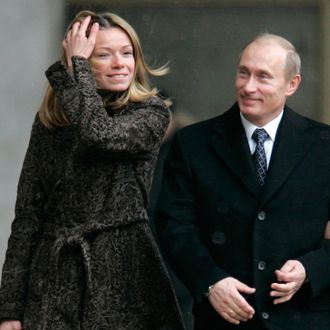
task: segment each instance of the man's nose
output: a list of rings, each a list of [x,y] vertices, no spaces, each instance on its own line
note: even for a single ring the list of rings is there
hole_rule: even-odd
[[[245,83],[243,87],[246,92],[252,92],[256,91],[257,88],[257,84],[256,79],[252,76],[250,76],[245,82]]]

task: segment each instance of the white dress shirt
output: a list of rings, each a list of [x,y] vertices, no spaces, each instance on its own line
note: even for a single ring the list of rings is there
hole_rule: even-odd
[[[252,137],[253,132],[258,128],[263,128],[267,132],[269,137],[265,140],[264,145],[266,155],[267,163],[267,168],[268,168],[270,160],[273,147],[275,140],[276,134],[278,127],[283,115],[283,109],[280,114],[274,119],[262,127],[259,127],[250,122],[240,113],[241,119],[247,138],[251,153],[252,155],[254,152],[256,147],[256,143],[254,139]]]

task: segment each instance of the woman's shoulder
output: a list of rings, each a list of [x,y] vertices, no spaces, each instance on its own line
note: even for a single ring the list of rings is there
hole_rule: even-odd
[[[133,108],[138,109],[148,109],[162,112],[169,115],[170,111],[169,112],[169,107],[166,101],[161,98],[158,96],[152,96],[150,97],[144,101],[140,102],[137,102],[132,104]]]
[[[58,139],[58,137],[63,138],[63,135],[65,135],[72,131],[71,126],[61,126],[48,127],[44,124],[40,118],[39,113],[37,113],[34,118],[31,131],[31,136],[43,141],[47,140],[49,144],[52,139]]]
[[[150,97],[144,102],[147,104],[154,105],[166,108],[168,108],[168,106],[166,104],[165,100],[164,100],[160,97],[156,95]]]
[[[31,133],[34,135],[42,135],[46,134],[49,130],[42,122],[39,115],[39,112],[37,112],[34,117],[34,119],[32,125],[32,129]]]

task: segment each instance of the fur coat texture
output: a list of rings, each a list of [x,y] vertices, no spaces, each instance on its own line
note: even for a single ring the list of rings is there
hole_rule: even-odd
[[[45,73],[64,112],[70,122],[69,126],[50,130],[44,127],[37,116],[33,125],[30,141],[19,181],[15,215],[3,269],[0,296],[0,320],[12,319],[21,320],[25,330],[149,330],[169,330],[184,329],[177,303],[169,278],[150,230],[146,210],[154,163],[165,131],[169,121],[169,111],[159,97],[153,97],[142,103],[132,103],[120,110],[106,109],[96,87],[88,61],[82,58],[73,57],[74,75],[69,75],[65,67],[59,62],[52,65]]]

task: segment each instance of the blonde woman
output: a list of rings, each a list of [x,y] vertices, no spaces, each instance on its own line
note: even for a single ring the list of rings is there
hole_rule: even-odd
[[[63,44],[64,56],[46,71],[49,84],[40,110],[33,125],[30,141],[19,181],[16,211],[3,269],[0,297],[0,330],[27,330],[130,329],[135,330],[184,329],[174,293],[148,224],[146,209],[155,159],[169,121],[169,111],[165,102],[157,96],[157,90],[148,87],[147,74],[158,76],[166,73],[166,67],[154,71],[145,63],[139,40],[133,28],[121,18],[111,13],[99,14],[84,10],[78,14],[68,28]]]

